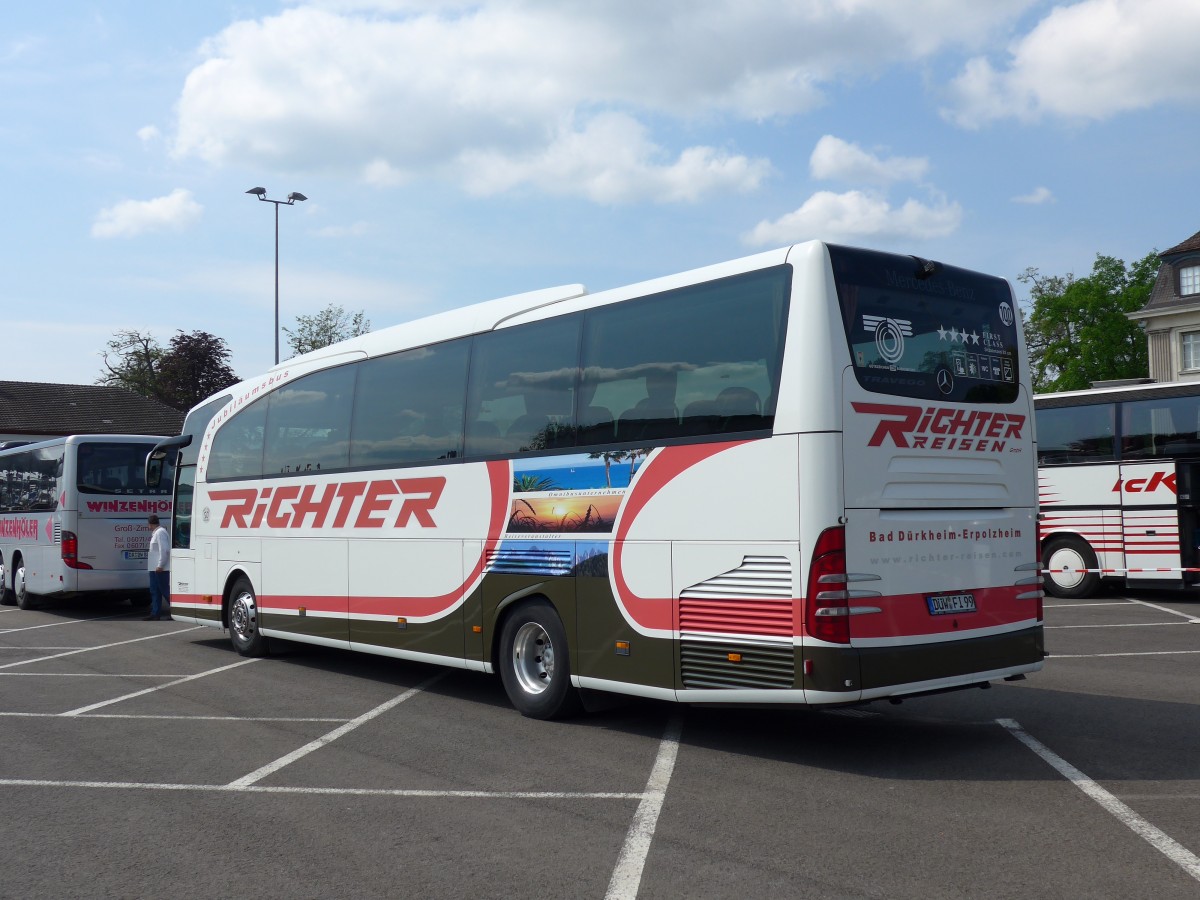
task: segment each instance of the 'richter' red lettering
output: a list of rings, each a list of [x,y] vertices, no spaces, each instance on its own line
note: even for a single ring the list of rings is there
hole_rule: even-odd
[[[331,483],[321,489],[313,484],[218,490],[209,491],[208,500],[225,504],[220,521],[220,529],[272,529],[325,528],[332,510],[333,515],[328,527],[335,529],[350,527],[358,528],[407,527],[412,523],[421,528],[437,528],[433,513],[447,484],[444,476]],[[403,498],[399,504],[394,501],[398,495]]]

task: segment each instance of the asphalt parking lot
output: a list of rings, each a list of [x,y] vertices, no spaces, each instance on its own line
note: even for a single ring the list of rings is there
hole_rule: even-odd
[[[563,723],[526,720],[510,709],[497,678],[322,649],[280,644],[267,660],[238,658],[223,633],[172,622],[145,622],[125,604],[66,603],[33,612],[0,607],[0,897],[741,897],[771,893],[791,897],[1196,897],[1200,890],[1200,600],[1110,593],[1089,601],[1046,600],[1048,665],[1022,683],[840,711],[718,710],[637,701]]]

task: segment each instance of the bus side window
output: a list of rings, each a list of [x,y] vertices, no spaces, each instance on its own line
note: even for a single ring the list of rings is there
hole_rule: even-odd
[[[477,335],[473,347],[466,409],[476,412],[469,416],[465,452],[468,457],[523,453],[574,445],[573,420],[581,317],[573,315]]]
[[[361,364],[355,394],[350,460],[351,467],[401,465],[456,458],[462,453],[463,409],[470,344],[469,338],[399,352],[369,360]]]

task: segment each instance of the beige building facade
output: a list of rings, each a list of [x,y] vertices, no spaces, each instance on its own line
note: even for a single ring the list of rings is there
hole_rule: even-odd
[[[1200,381],[1200,231],[1183,242],[1159,254],[1162,263],[1148,303],[1141,310],[1127,315],[1144,329],[1147,335],[1150,378],[1158,382]]]

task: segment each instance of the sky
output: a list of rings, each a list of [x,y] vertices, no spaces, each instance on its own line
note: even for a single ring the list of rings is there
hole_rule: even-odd
[[[333,303],[366,316],[374,330],[474,302],[568,283],[598,291],[815,238],[921,256],[1006,277],[1025,300],[1022,272],[1087,275],[1099,253],[1131,262],[1200,232],[1200,52],[1200,0],[597,0],[320,0],[170,3],[60,0],[45,4],[7,4],[0,18],[0,380],[90,384],[102,376],[106,346],[119,331],[136,330],[166,345],[178,332],[204,331],[226,340],[235,373],[252,378],[274,364],[275,207],[245,192],[263,186],[269,199],[309,198],[278,210],[280,320],[285,328]]]

